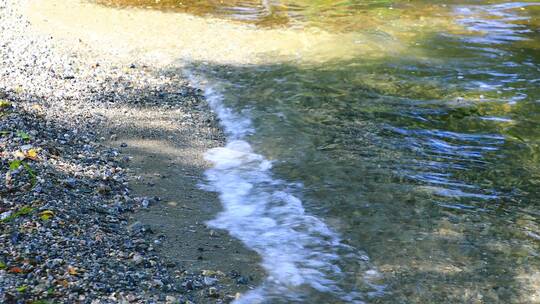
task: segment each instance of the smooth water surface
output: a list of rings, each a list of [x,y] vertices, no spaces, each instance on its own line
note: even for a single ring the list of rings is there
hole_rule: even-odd
[[[209,81],[213,87],[206,95],[214,101],[230,138],[229,145],[206,156],[217,165],[208,175],[211,188],[220,192],[226,211],[212,224],[228,230],[262,255],[271,277],[258,295],[245,303],[260,301],[268,303],[334,303],[363,301],[371,303],[540,303],[540,3],[532,1],[200,1],[150,1],[104,0],[99,3],[156,8],[225,18],[261,27],[313,29],[345,35],[360,47],[370,44],[369,53],[352,48],[339,58],[324,56],[274,58],[272,54],[262,54],[264,63],[226,64],[207,62],[187,62],[188,69]],[[335,52],[341,54],[344,46],[335,44]]]

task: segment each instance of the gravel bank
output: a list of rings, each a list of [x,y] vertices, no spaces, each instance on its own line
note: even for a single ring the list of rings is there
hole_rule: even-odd
[[[92,54],[59,47],[54,39],[35,34],[21,13],[22,1],[0,1],[0,224],[0,303],[190,303],[213,303],[230,302],[239,293],[256,283],[256,279],[241,273],[237,268],[249,273],[250,253],[221,232],[208,231],[201,222],[219,208],[215,198],[196,190],[196,181],[206,166],[200,158],[200,152],[221,142],[223,137],[198,90],[191,87],[176,73],[163,73],[135,61],[127,66]],[[188,214],[192,222],[183,223],[186,229],[192,229],[194,241],[185,240],[183,247],[172,239],[178,222],[173,221],[183,209],[196,210],[202,198],[213,207]],[[156,190],[152,177],[167,178],[169,170],[189,173]],[[158,161],[144,164],[148,152],[143,149],[148,143],[151,150],[160,144]],[[221,267],[219,259],[244,260]],[[189,183],[181,188],[183,196],[178,198],[176,183]],[[168,223],[167,230],[159,225],[159,220]],[[190,153],[177,154],[181,150],[190,150]],[[213,254],[202,254],[212,248]],[[189,262],[177,261],[178,256]]]

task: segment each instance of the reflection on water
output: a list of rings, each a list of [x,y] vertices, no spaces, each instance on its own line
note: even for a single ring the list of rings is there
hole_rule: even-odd
[[[486,6],[468,6],[456,8],[456,13],[460,15],[459,22],[465,25],[469,28],[474,31],[483,33],[484,35],[480,37],[471,37],[464,39],[468,42],[486,44],[502,44],[510,42],[528,40],[527,34],[532,34],[536,29],[529,27],[530,16],[523,15],[519,14],[519,10],[524,10],[527,6],[539,5],[536,3],[512,2]]]
[[[199,15],[209,15],[227,18],[229,19],[270,26],[282,25],[297,21],[306,21],[310,19],[312,14],[316,13],[318,19],[326,15],[330,15],[334,17],[347,16],[353,11],[351,6],[361,6],[367,8],[371,6],[379,6],[383,1],[372,1],[364,4],[358,3],[340,3],[337,1],[320,1],[316,2],[303,0],[297,1],[261,0],[187,0],[180,1],[174,0],[96,0],[96,2],[101,4],[118,7],[139,7],[164,10],[166,11],[187,13]]]
[[[294,16],[295,9],[300,9],[294,4],[289,6],[280,4],[271,0],[264,0],[260,1],[250,0],[182,0],[184,1],[173,0],[96,0],[97,3],[119,7],[140,7],[157,9],[174,12],[180,12],[201,15],[211,15],[230,18],[236,20],[255,23],[261,25],[266,23],[275,25],[287,23],[290,16]]]
[[[365,29],[382,36],[392,36],[382,28],[399,24],[407,26],[400,30],[410,30],[419,26],[431,26],[441,23],[449,23],[445,18],[436,18],[448,12],[447,5],[432,1],[422,1],[412,4],[407,1],[373,0],[319,0],[315,1],[307,0],[165,0],[90,0],[106,6],[125,8],[141,8],[156,9],[169,12],[177,12],[188,13],[200,16],[214,16],[266,27],[301,27],[318,26],[325,29],[332,28],[333,30],[350,31],[361,29]],[[402,14],[401,10],[406,10],[408,14]]]
[[[540,91],[540,2],[470,1],[281,1],[158,1],[115,1],[106,2],[121,5],[149,6],[206,15],[210,14],[267,25],[304,27],[318,26],[330,31],[350,32],[378,37],[381,49],[388,48],[387,41],[406,41],[409,51],[397,54],[386,52],[380,57],[367,57],[352,53],[345,57],[314,64],[304,58],[265,64],[245,64],[189,63],[190,69],[219,84],[227,107],[250,118],[254,132],[245,138],[256,152],[271,160],[276,178],[303,184],[287,190],[299,198],[308,213],[319,216],[344,237],[343,243],[364,250],[384,278],[386,293],[372,297],[366,293],[363,300],[377,303],[540,303]],[[364,276],[343,257],[344,282],[350,289],[363,291]],[[322,298],[319,293],[301,298],[306,304]],[[337,303],[344,300],[327,295],[323,301]],[[279,295],[274,293],[268,303],[280,303]]]

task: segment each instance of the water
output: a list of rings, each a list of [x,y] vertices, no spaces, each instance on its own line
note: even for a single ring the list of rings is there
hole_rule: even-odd
[[[227,230],[261,255],[268,277],[261,287],[242,298],[240,303],[337,303],[354,302],[385,303],[540,303],[540,2],[527,1],[214,1],[98,1],[121,6],[132,5],[223,18],[246,24],[245,28],[293,29],[300,32],[320,29],[344,41],[312,52],[257,53],[257,62],[190,61],[185,64],[197,82],[206,81],[206,95],[220,118],[230,139],[225,147],[209,151],[206,156],[215,166],[207,172],[206,188],[219,192],[225,210],[208,224]]]

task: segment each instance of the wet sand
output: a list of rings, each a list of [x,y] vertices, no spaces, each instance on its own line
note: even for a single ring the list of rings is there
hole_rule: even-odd
[[[210,165],[202,158],[205,151],[223,143],[223,138],[219,129],[206,123],[214,118],[208,113],[205,102],[199,95],[191,99],[199,105],[199,113],[204,121],[186,126],[185,117],[190,115],[189,111],[178,109],[168,109],[165,114],[160,106],[145,106],[141,109],[120,109],[111,115],[105,114],[113,124],[108,129],[114,140],[108,142],[111,147],[122,147],[121,151],[130,158],[126,163],[131,179],[130,185],[134,195],[148,198],[149,206],[134,214],[131,221],[140,223],[151,228],[153,236],[159,243],[157,250],[168,264],[175,264],[180,270],[194,273],[219,272],[220,293],[232,295],[255,287],[262,277],[263,271],[258,265],[259,259],[255,254],[225,232],[208,228],[204,223],[213,218],[221,209],[217,196],[213,193],[201,190],[199,186],[204,180],[203,172]],[[206,297],[205,290],[196,291],[198,302],[215,301]]]

